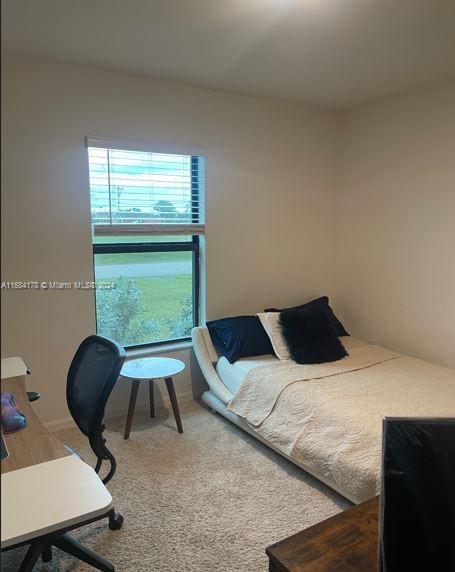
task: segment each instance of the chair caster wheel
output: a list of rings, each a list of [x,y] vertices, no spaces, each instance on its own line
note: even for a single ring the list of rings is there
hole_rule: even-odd
[[[114,513],[113,515],[109,517],[109,529],[112,530],[120,530],[122,527],[124,520],[123,516],[122,515],[118,513]]]

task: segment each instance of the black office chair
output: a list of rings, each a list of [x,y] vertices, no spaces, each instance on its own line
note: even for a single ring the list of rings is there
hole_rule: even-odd
[[[33,402],[38,400],[39,398],[40,400],[40,393],[33,391],[27,391],[26,394],[29,402]],[[26,371],[27,375],[30,375],[31,373],[30,369],[27,367]]]
[[[90,445],[97,458],[95,470],[98,474],[104,460],[108,460],[110,464],[109,472],[102,480],[105,485],[114,476],[117,466],[116,459],[106,446],[106,439],[103,439],[105,406],[121,371],[126,355],[124,348],[114,341],[97,335],[91,335],[82,342],[77,351],[70,366],[67,378],[67,402],[71,415],[81,431],[89,440]],[[120,529],[123,522],[122,516],[116,513],[109,518],[109,525],[111,529]]]
[[[38,400],[40,399],[40,395],[38,392],[32,391],[28,391],[26,392],[29,403],[30,402],[33,402]]]
[[[67,403],[72,416],[81,431],[89,440],[91,447],[97,458],[95,470],[98,474],[104,460],[109,460],[110,468],[102,483],[107,483],[114,475],[117,464],[114,456],[107,448],[103,433],[105,427],[103,422],[106,403],[118,378],[126,356],[124,348],[117,343],[101,336],[91,335],[81,343],[71,363],[67,378]],[[112,565],[101,557],[66,534],[63,539],[45,545],[42,549],[42,562],[49,562],[52,558],[52,544],[101,570],[113,570]],[[107,515],[103,515],[97,520],[109,516],[109,529],[116,530],[120,529],[123,523],[123,517],[112,509]]]

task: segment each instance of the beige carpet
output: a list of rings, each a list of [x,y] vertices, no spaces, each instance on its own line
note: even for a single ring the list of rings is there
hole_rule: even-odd
[[[182,405],[183,435],[176,433],[173,416],[162,409],[153,421],[144,414],[137,414],[129,442],[122,439],[124,418],[110,420],[105,436],[118,461],[118,471],[109,486],[117,508],[126,517],[122,531],[110,531],[104,520],[83,528],[77,534],[83,542],[104,555],[114,563],[118,572],[162,571],[167,572],[211,572],[224,571],[253,572],[267,570],[266,546],[332,515],[349,506],[347,501],[219,416],[211,413],[202,405],[193,402]],[[85,571],[94,569],[78,563],[54,549],[54,559],[50,565],[37,564],[35,571]],[[82,453],[87,462],[92,460],[87,441],[76,430],[57,433],[58,437]],[[24,549],[2,553],[2,572],[16,571]]]

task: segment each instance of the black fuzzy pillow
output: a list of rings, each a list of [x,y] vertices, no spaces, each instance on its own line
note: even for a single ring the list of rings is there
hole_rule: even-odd
[[[314,308],[303,309],[289,309],[281,312],[279,322],[282,328],[283,335],[288,345],[290,354],[293,360],[300,364],[313,364],[336,361],[348,355],[347,351],[338,338],[336,330],[330,317],[324,309]]]
[[[330,319],[336,330],[337,336],[349,336],[343,325],[338,318],[337,318],[329,304],[329,299],[326,295],[301,305],[295,307],[283,309],[271,308],[265,309],[265,312],[282,312],[285,310],[308,310],[311,308],[315,308],[320,309],[327,313]]]

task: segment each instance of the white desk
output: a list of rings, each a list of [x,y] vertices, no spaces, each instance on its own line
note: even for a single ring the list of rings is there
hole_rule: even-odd
[[[74,455],[65,457],[3,474],[1,478],[1,548],[12,546],[77,524],[107,513],[112,507],[112,497],[93,469]]]
[[[25,386],[25,365],[20,358],[8,358],[2,361],[2,391],[12,393],[17,407],[26,416],[27,426],[23,429],[3,436],[10,456],[1,463],[1,549],[36,539],[45,535],[71,528],[90,520],[105,515],[112,509],[112,497],[94,470],[78,457],[70,453],[43,425],[28,401]],[[5,376],[12,373],[20,375]]]
[[[6,379],[24,375],[28,372],[27,367],[21,357],[12,357],[8,358],[1,358],[1,379]]]

